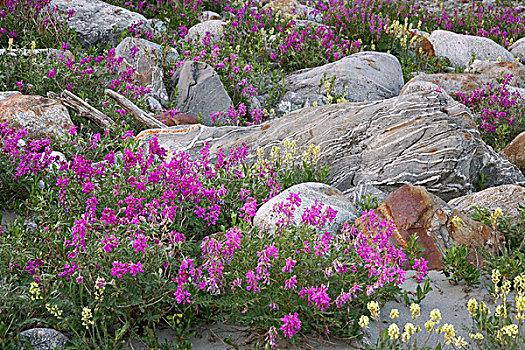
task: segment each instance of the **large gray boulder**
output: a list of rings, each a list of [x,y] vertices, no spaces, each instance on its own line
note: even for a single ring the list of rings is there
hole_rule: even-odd
[[[420,91],[395,98],[365,103],[348,103],[306,108],[256,126],[244,127],[208,127],[200,125],[174,127],[168,130],[148,130],[138,135],[137,139],[144,143],[156,136],[161,145],[172,150],[186,151],[196,155],[205,142],[209,142],[212,155],[220,148],[229,148],[236,144],[245,143],[254,149],[261,147],[266,153],[286,139],[296,141],[297,154],[295,159],[300,165],[301,155],[312,143],[321,147],[319,166],[328,166],[331,170],[328,180],[330,184],[345,193],[362,182],[367,182],[383,191],[390,192],[405,184],[423,185],[429,192],[447,200],[472,192],[478,188],[482,172],[487,180],[485,187],[525,182],[525,177],[515,166],[495,152],[482,141],[469,109],[445,95],[431,91]],[[253,151],[251,157],[256,158]]]
[[[58,101],[46,98],[36,95],[24,95],[7,93],[6,99],[0,96],[0,123],[8,122],[11,127],[24,128],[28,131],[27,137],[32,139],[53,138],[58,135],[62,135],[74,125],[70,117],[67,109]]]
[[[324,105],[330,103],[322,82],[330,82],[334,76],[336,78],[330,92],[333,98],[335,94],[342,96],[346,93],[346,100],[350,102],[371,101],[389,98],[397,96],[404,83],[402,70],[399,62],[395,56],[386,53],[376,52],[361,52],[343,58],[335,62],[311,69],[302,70],[289,76],[285,80],[286,92],[279,106],[279,111],[284,114],[301,108],[315,105]]]
[[[221,20],[207,20],[191,27],[188,31],[187,37],[192,41],[197,42],[202,44],[202,41],[209,32],[210,35],[210,43],[215,43],[219,41],[223,37],[224,33],[223,27],[226,23]]]
[[[76,32],[77,38],[81,45],[87,48],[100,44],[104,47],[108,42],[114,45],[118,43],[122,32],[133,24],[141,23],[144,28],[150,31],[154,30],[150,26],[146,18],[142,15],[117,6],[112,5],[100,0],[51,0],[50,7],[58,7],[61,13],[67,13],[71,10],[76,11],[68,22],[68,26]]]
[[[511,53],[515,55],[521,62],[525,63],[525,37],[523,37],[515,42],[515,43],[511,45],[509,49]]]
[[[440,56],[448,58],[453,66],[466,67],[468,62],[472,59],[473,53],[476,59],[481,60],[486,60],[487,58],[491,61],[497,61],[498,57],[502,61],[513,61],[516,57],[504,48],[492,40],[488,38],[476,36],[457,34],[449,31],[441,30],[434,30],[428,38],[433,46],[436,56]]]
[[[53,329],[45,328],[33,328],[20,333],[20,339],[28,339],[31,344],[31,350],[53,350],[57,349],[64,350],[66,344],[68,340],[66,336],[59,332]]]
[[[177,96],[173,93],[171,98],[175,99],[176,107],[180,112],[189,114],[197,118],[201,117],[203,125],[214,125],[210,113],[222,113],[227,112],[232,103],[231,99],[225,89],[218,75],[212,67],[204,62],[192,61],[186,61],[175,73],[173,77],[173,84],[177,92]],[[224,118],[222,116],[215,122],[220,123],[224,123]]]
[[[299,193],[301,200],[301,205],[297,207],[294,213],[294,222],[297,224],[301,223],[301,219],[303,212],[316,204],[318,200],[318,205],[322,202],[321,212],[324,212],[328,206],[337,211],[337,214],[334,221],[330,226],[328,223],[325,229],[333,233],[337,233],[346,221],[352,226],[354,221],[362,214],[345,195],[337,189],[322,183],[309,182],[296,185],[289,188],[271,199],[259,208],[254,218],[254,225],[262,229],[275,229],[275,223],[278,219],[278,215],[273,211],[274,205],[286,201],[290,193]]]
[[[151,95],[156,99],[160,101],[164,104],[167,104],[169,100],[168,94],[163,81],[163,72],[159,65],[163,60],[169,65],[175,64],[179,55],[175,49],[171,48],[165,50],[164,53],[161,46],[157,44],[144,39],[127,37],[121,41],[115,50],[116,57],[124,57],[123,63],[120,68],[125,69],[132,66],[134,70],[133,78],[137,80],[141,85],[151,88]]]
[[[518,205],[525,206],[525,188],[515,185],[504,185],[500,186],[489,188],[479,192],[456,198],[447,203],[460,211],[470,216],[475,212],[474,207],[485,208],[492,212],[497,208],[501,208],[504,214],[508,216],[513,223],[519,222],[521,217],[518,211]]]

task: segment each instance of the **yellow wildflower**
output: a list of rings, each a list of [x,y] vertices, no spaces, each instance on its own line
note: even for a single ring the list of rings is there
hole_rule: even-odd
[[[376,319],[374,320],[379,320],[380,310],[380,309],[379,305],[377,301],[371,301],[367,303],[367,308],[371,313],[372,318]]]
[[[417,304],[413,303],[410,305],[410,309],[412,316],[413,320],[417,319],[420,315],[420,306]]]
[[[399,313],[398,309],[392,309],[390,313],[389,317],[393,320],[397,319],[399,317]]]
[[[365,328],[369,325],[369,321],[370,321],[368,316],[364,315],[363,314],[360,318],[358,323],[360,327],[364,329]]]
[[[469,313],[469,317],[472,318],[477,315],[478,305],[477,300],[473,298],[472,298],[468,301],[467,305]]]
[[[388,328],[388,334],[391,340],[395,340],[399,338],[399,327],[394,323],[395,324],[391,324]]]
[[[431,320],[436,323],[436,324],[440,322],[442,317],[439,309],[433,309],[430,314]]]
[[[82,319],[82,324],[87,328],[89,328],[89,325],[93,325],[94,324],[93,315],[91,309],[87,307],[84,307],[82,311],[82,316],[81,321]]]
[[[483,334],[478,332],[479,333],[470,333],[469,336],[471,339],[478,340],[483,340],[484,338]]]
[[[35,282],[31,282],[29,291],[31,295],[31,300],[40,300],[44,298],[41,295],[41,291],[39,285]]]

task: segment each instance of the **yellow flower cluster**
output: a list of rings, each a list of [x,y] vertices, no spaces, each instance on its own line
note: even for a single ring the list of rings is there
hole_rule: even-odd
[[[379,320],[380,313],[380,309],[379,305],[377,301],[369,301],[367,305],[367,309],[370,311],[372,318],[376,320],[376,321]]]
[[[478,304],[476,299],[474,298],[472,298],[468,301],[467,306],[469,313],[469,317],[472,318],[476,316],[478,309]]]
[[[402,336],[401,337],[402,341],[406,343],[407,342],[409,341],[412,336],[413,335],[417,332],[421,332],[421,328],[419,326],[415,326],[411,323],[406,323],[404,327]]]
[[[424,325],[427,332],[431,332],[433,331],[435,326],[440,323],[442,317],[439,309],[433,309],[430,314],[430,320],[427,321]]]
[[[95,289],[94,293],[95,297],[96,300],[102,302],[104,299],[105,284],[101,286],[100,287],[98,283],[95,284]]]
[[[415,28],[413,27],[412,23],[408,24],[408,17],[406,17],[403,25],[397,20],[391,23],[388,27],[386,31],[388,35],[394,36],[400,39],[400,43],[402,48],[407,49],[411,47],[418,40],[418,36],[411,34],[415,29],[419,30],[421,26],[421,20]]]
[[[93,325],[94,324],[93,315],[91,309],[87,307],[84,307],[82,311],[82,315],[81,321],[82,319],[82,324],[87,328],[89,328],[89,325]]]
[[[515,324],[510,324],[512,325],[507,325],[498,330],[496,336],[498,340],[503,341],[503,336],[514,338],[517,336],[518,332],[518,326]]]
[[[411,315],[413,320],[416,320],[420,315],[420,306],[417,304],[413,303],[410,305],[410,309]]]
[[[388,333],[389,337],[391,340],[395,340],[399,338],[399,327],[396,325],[398,324],[392,323],[388,328]]]
[[[302,156],[302,160],[312,166],[316,165],[318,163],[320,152],[320,146],[316,146],[312,144],[310,144],[308,150],[308,151],[303,152]],[[295,152],[295,147],[294,150]]]
[[[399,317],[399,313],[398,309],[392,309],[390,313],[389,317],[393,320],[397,319]]]
[[[31,300],[41,300],[43,299],[39,285],[35,282],[31,282],[29,291],[31,295]]]
[[[360,327],[364,329],[365,328],[369,325],[369,321],[370,321],[368,316],[364,315],[363,314],[360,318],[358,323]]]
[[[58,305],[54,305],[52,306],[48,303],[46,303],[45,306],[48,312],[54,316],[58,319],[62,319],[62,317],[61,317],[63,312],[62,310],[58,308]]]

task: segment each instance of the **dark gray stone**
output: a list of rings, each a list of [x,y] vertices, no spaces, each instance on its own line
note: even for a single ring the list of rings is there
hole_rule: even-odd
[[[45,328],[36,328],[27,330],[20,333],[20,339],[28,339],[31,343],[31,350],[53,350],[57,349],[64,350],[66,344],[68,340],[66,336],[59,332],[53,329]]]
[[[210,113],[226,112],[232,104],[231,99],[227,93],[218,75],[212,67],[206,63],[194,61],[187,61],[176,72],[173,77],[174,88],[176,85],[177,93],[176,99],[172,93],[171,99],[175,99],[176,107],[180,112],[189,114],[197,118],[201,117],[204,125],[213,125]],[[216,123],[223,123],[225,119],[219,118]]]

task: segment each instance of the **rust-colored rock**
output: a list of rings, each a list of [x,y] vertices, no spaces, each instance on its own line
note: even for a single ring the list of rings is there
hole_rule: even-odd
[[[15,94],[8,97],[0,101],[0,123],[8,122],[10,126],[27,129],[28,133],[28,138],[34,139],[51,138],[65,133],[73,124],[66,108],[58,101],[39,96]]]
[[[184,125],[199,124],[198,120],[194,117],[188,114],[184,113],[178,113],[172,117],[168,117],[164,116],[164,114],[157,115],[156,118],[160,120],[166,125],[170,127],[173,126],[180,125]]]
[[[454,245],[465,244],[473,249],[471,262],[475,263],[479,260],[475,252],[476,248],[492,249],[500,242],[501,238],[496,236],[490,227],[471,219],[464,214],[454,209],[441,199],[429,193],[421,186],[404,185],[389,196],[376,211],[377,215],[394,222],[396,227],[392,239],[395,244],[406,247],[412,234],[416,234],[424,250],[424,258],[429,261],[429,269],[436,270],[443,270],[443,256],[445,249],[449,249]],[[461,219],[462,224],[458,226],[451,220],[456,216]]]
[[[521,171],[521,172],[525,174],[525,132],[523,132],[516,137],[515,137],[513,141],[506,147],[501,151],[505,155],[509,161],[516,165]]]

